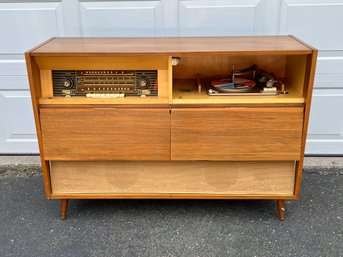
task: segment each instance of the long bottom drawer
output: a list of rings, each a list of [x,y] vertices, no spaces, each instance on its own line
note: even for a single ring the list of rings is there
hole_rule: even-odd
[[[170,162],[128,162],[86,161],[82,162],[70,161],[51,161],[50,166],[52,193],[54,197],[70,195],[81,195],[99,197],[108,195],[132,198],[145,196],[153,198],[162,198],[183,195],[187,198],[201,198],[201,196],[215,197],[217,195],[283,195],[290,196],[294,194],[295,169],[295,162],[291,161],[272,162],[268,161],[258,162],[209,162],[205,161],[193,162],[174,161]]]

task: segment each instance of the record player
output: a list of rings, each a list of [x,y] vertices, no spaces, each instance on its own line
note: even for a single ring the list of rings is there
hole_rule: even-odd
[[[214,79],[206,82],[206,86],[208,95],[213,96],[245,96],[249,95],[252,96],[257,96],[261,95],[266,96],[273,96],[279,94],[279,91],[276,86],[279,82],[273,75],[263,70],[258,71],[258,67],[255,64],[247,68],[240,70],[236,70],[233,64],[231,78]]]

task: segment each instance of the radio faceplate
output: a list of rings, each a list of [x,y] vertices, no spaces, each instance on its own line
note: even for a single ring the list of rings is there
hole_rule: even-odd
[[[158,89],[157,70],[52,70],[53,92],[54,96],[85,96],[91,94],[124,94],[128,96],[141,96],[143,95],[158,96]]]

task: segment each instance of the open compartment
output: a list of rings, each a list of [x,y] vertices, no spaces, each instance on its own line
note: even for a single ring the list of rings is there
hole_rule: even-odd
[[[245,55],[241,56],[221,55],[205,55],[174,57],[173,78],[172,103],[194,104],[199,103],[304,103],[304,85],[307,60],[307,55],[262,55],[259,53],[256,55]],[[255,84],[249,87],[247,85],[248,91],[237,88],[230,90],[224,89],[224,93],[212,85],[217,82],[224,82],[225,86],[237,85],[242,81],[247,81]],[[243,74],[241,71],[254,66],[254,72]],[[271,80],[273,80],[273,84],[268,84]],[[235,83],[230,83],[233,79]]]
[[[40,69],[41,96],[40,101],[41,104],[168,104],[168,74],[169,64],[167,56],[148,57],[142,56],[118,56],[96,57],[46,56],[35,57],[35,61]]]

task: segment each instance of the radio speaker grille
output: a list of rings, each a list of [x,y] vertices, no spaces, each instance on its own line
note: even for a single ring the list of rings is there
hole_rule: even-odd
[[[54,96],[64,96],[66,95],[62,93],[65,88],[63,85],[63,83],[64,79],[69,78],[73,81],[74,85],[76,82],[76,71],[60,70],[56,70],[52,71],[53,88],[53,92]],[[70,95],[74,95],[76,94],[72,94]]]

